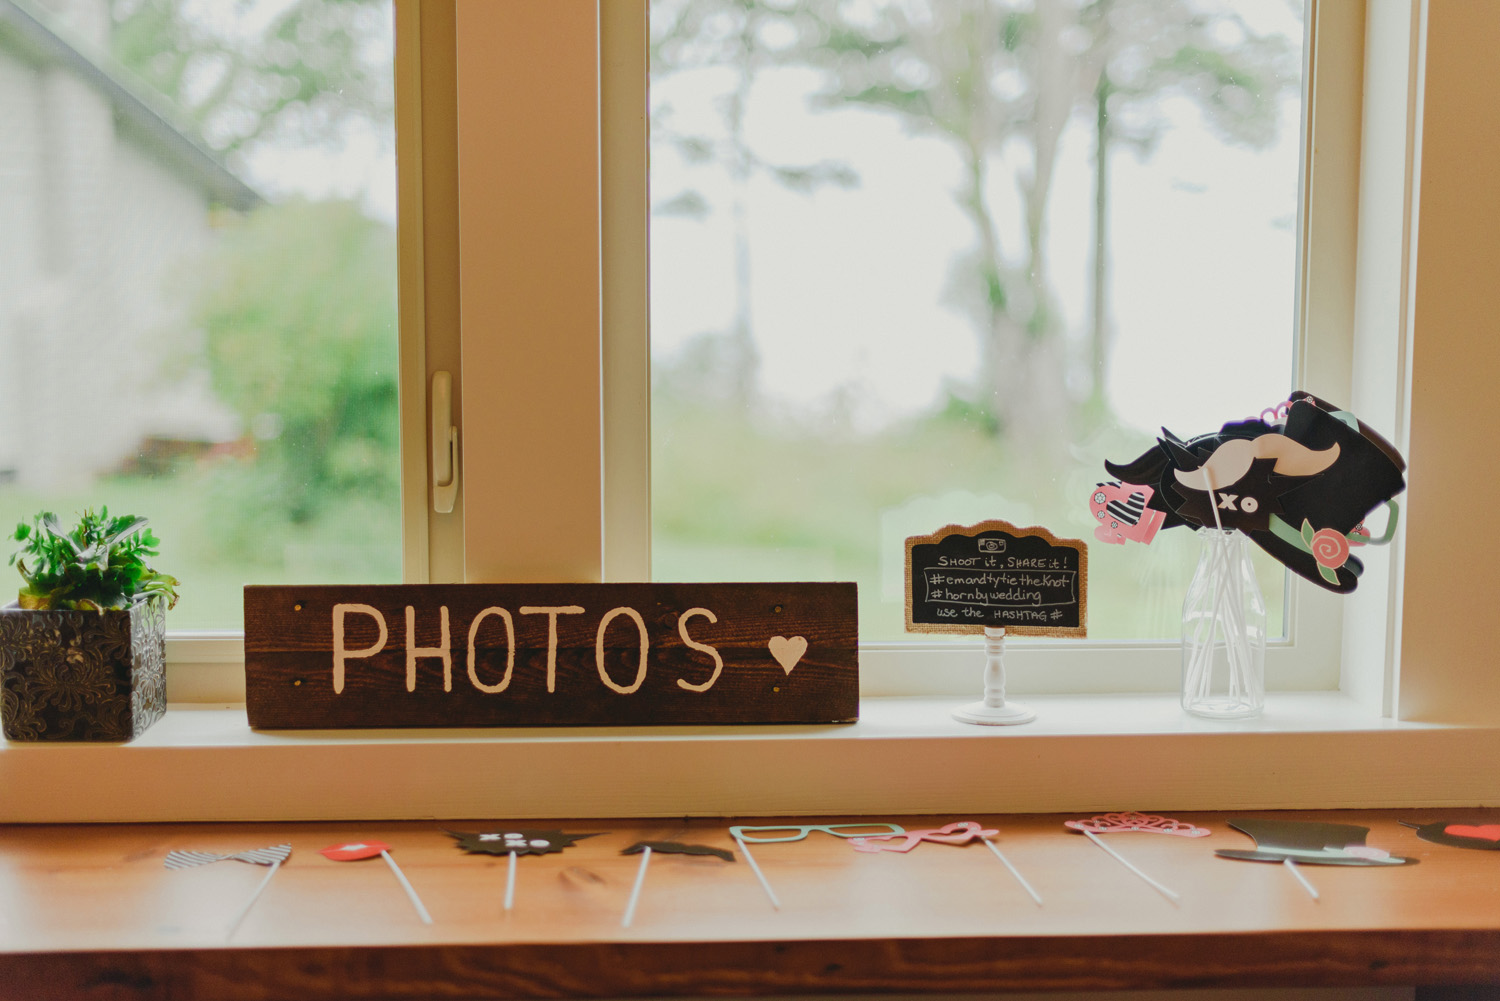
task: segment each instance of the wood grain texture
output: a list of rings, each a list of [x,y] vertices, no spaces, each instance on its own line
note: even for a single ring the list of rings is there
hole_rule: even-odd
[[[853,583],[758,583],[750,584],[564,584],[245,587],[246,706],[251,726],[266,728],[532,726],[844,722],[858,716],[857,595]]]
[[[733,943],[655,943],[366,949],[291,948],[273,953],[232,950],[169,952],[63,954],[0,957],[8,981],[0,990],[6,1001],[105,1001],[212,998],[216,1001],[387,1001],[436,998],[752,997],[846,993],[943,995],[1018,990],[1090,991],[1254,987],[1319,987],[1483,983],[1499,979],[1500,934],[1376,932],[1316,936],[1281,933],[1179,937],[1118,936],[1081,945],[1072,938],[856,940]]]
[[[1314,902],[1280,866],[1216,859],[1213,849],[1250,844],[1217,814],[1178,814],[1214,834],[1194,840],[1151,834],[1108,835],[1120,853],[1182,894],[1181,907],[1166,901],[1053,815],[893,818],[912,830],[972,818],[999,829],[996,842],[1044,896],[1036,908],[994,857],[980,847],[921,845],[909,855],[860,853],[830,836],[754,847],[756,858],[782,898],[782,911],[772,910],[745,863],[675,855],[653,858],[633,928],[618,926],[639,861],[619,851],[636,840],[678,840],[736,849],[724,821],[537,821],[526,825],[603,833],[563,853],[519,859],[515,910],[502,911],[506,858],[463,854],[433,823],[207,825],[19,826],[0,828],[0,999],[211,998],[230,1001],[432,998],[739,996],[857,992],[962,993],[989,991],[1500,983],[1500,928],[1495,853],[1467,851],[1422,842],[1398,820],[1500,821],[1500,810],[1437,814],[1405,810],[1286,814],[1368,826],[1370,844],[1421,860],[1418,865],[1387,869],[1303,868],[1323,896]],[[237,851],[284,841],[294,850],[228,945],[223,927],[263,872],[232,861],[170,872],[161,863],[169,850]],[[435,919],[423,926],[381,860],[335,864],[317,849],[355,837],[386,841]],[[492,820],[444,823],[455,830],[489,829]]]

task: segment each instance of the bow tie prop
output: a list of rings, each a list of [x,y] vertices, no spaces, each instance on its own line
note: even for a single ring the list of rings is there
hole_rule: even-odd
[[[635,882],[621,923],[622,927],[629,927],[633,920],[651,857],[653,852],[717,857],[729,862],[734,862],[734,854],[730,851],[705,845],[687,844],[671,841],[640,841],[622,850],[621,855],[641,854],[642,858]]]
[[[370,840],[338,844],[322,849],[320,853],[332,861],[356,861],[378,856],[384,859],[402,887],[423,923],[432,924],[432,919],[412,885],[389,853],[390,846],[382,842]]]
[[[869,853],[890,852],[908,853],[923,842],[960,846],[978,842],[984,844],[1005,866],[1039,907],[1043,903],[1037,892],[989,838],[999,832],[995,829],[985,829],[975,821],[963,821],[948,824],[941,828],[909,831],[899,834],[864,836],[850,838],[849,842],[856,851]]]
[[[1417,863],[1416,859],[1390,856],[1390,852],[1364,844],[1369,828],[1354,825],[1252,818],[1228,820],[1230,826],[1252,837],[1257,845],[1256,850],[1219,849],[1214,854],[1225,858],[1254,861],[1281,862],[1314,900],[1319,899],[1319,893],[1298,869],[1298,864],[1353,866],[1394,866]]]
[[[444,831],[455,840],[460,850],[473,854],[505,855],[509,856],[507,883],[504,898],[504,911],[513,910],[518,855],[542,855],[561,852],[585,838],[597,836],[599,832],[574,834],[556,830],[538,830],[507,826],[495,831],[471,833]]]
[[[1179,895],[1135,866],[1102,840],[1099,835],[1132,832],[1154,833],[1193,838],[1208,836],[1212,831],[1186,822],[1161,816],[1130,811],[1104,814],[1086,819],[1065,821],[1064,826],[1082,833],[1101,849],[1175,904],[1181,903]]]
[[[228,924],[225,937],[226,941],[231,938],[250,909],[283,862],[289,857],[291,850],[290,843],[229,854],[216,854],[203,852],[181,851],[170,851],[164,861],[165,868],[172,870],[190,868],[227,860],[239,861],[254,865],[268,866],[269,870],[246,901]]]

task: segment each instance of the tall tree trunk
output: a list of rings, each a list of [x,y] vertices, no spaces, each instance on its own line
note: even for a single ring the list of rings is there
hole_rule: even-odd
[[[1034,47],[1034,104],[1029,125],[1034,157],[1030,174],[1020,176],[1020,186],[1024,201],[1026,241],[1023,274],[1028,299],[1021,317],[1024,333],[1018,360],[1024,374],[1025,398],[1014,405],[1016,436],[1038,455],[1049,455],[1067,437],[1073,408],[1066,388],[1064,349],[1050,297],[1050,279],[1046,249],[1048,204],[1056,170],[1059,143],[1073,108],[1076,66],[1075,57],[1064,48],[1062,35],[1069,22],[1068,6],[1058,0],[1038,0]]]
[[[1092,411],[1102,410],[1106,396],[1110,340],[1109,293],[1108,196],[1109,192],[1108,163],[1110,136],[1108,102],[1112,87],[1107,72],[1101,72],[1095,90],[1095,132],[1092,277],[1090,290],[1091,304],[1091,324],[1089,344],[1089,404]]]
[[[1020,351],[1021,327],[1012,316],[996,228],[985,193],[985,151],[983,146],[971,140],[966,149],[965,193],[960,203],[970,218],[979,240],[977,268],[983,298],[982,311],[980,405],[995,422],[997,431],[1003,435],[1010,431],[1018,415],[1017,407],[1024,404],[1017,378],[1022,371]]]
[[[730,389],[734,406],[747,410],[752,404],[758,378],[759,356],[754,337],[751,300],[752,278],[748,206],[749,186],[753,170],[752,156],[744,136],[745,112],[758,67],[754,64],[756,20],[754,12],[747,7],[742,13],[736,89],[727,101],[726,118],[729,131],[731,156],[730,173],[733,191],[731,213],[734,241],[734,301],[728,336],[728,358],[731,366]]]

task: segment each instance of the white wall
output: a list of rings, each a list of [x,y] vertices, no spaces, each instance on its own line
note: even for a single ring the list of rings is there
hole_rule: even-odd
[[[149,434],[213,440],[233,437],[238,429],[228,410],[212,399],[202,367],[184,363],[199,347],[186,325],[193,268],[212,241],[207,198],[130,133],[118,130],[108,98],[62,67],[35,67],[0,49],[0,473],[12,469],[22,487],[42,491],[81,489],[97,474],[118,468]]]

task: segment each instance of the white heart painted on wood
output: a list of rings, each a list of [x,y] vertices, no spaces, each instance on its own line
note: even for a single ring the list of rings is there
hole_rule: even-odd
[[[777,635],[771,638],[768,645],[771,653],[787,675],[789,675],[808,649],[808,641],[803,636],[796,636],[789,638]]]

